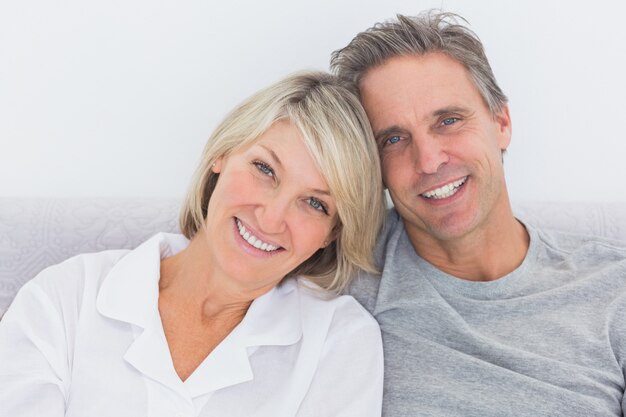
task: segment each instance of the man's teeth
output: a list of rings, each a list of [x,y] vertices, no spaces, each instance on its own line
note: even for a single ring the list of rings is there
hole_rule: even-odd
[[[277,250],[279,246],[275,246],[262,241],[250,233],[237,218],[236,222],[240,235],[251,245],[258,249],[263,250],[269,252]]]
[[[467,179],[467,176],[463,178],[445,185],[439,188],[426,192],[422,193],[422,196],[432,199],[442,199],[447,198],[455,194],[458,190],[460,186],[464,184]]]

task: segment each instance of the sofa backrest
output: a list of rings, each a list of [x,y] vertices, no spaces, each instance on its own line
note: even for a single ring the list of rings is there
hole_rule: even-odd
[[[108,199],[102,198],[80,199],[10,198],[0,198],[0,318],[20,287],[43,269],[80,253],[95,252],[109,249],[134,248],[157,232],[178,232],[179,199]],[[521,202],[513,205],[516,215],[523,221],[541,228],[573,232],[626,241],[626,203],[583,203]]]
[[[181,201],[176,199],[117,199],[95,198],[68,199],[26,198],[0,198],[0,318],[20,287],[46,267],[53,265],[80,253],[97,252],[109,249],[134,248],[157,232],[178,232],[178,214]]]

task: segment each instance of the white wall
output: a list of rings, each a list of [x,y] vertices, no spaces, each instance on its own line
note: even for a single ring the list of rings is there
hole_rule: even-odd
[[[229,108],[256,90],[293,71],[304,68],[327,69],[329,52],[346,44],[358,31],[398,13],[412,14],[434,6],[463,14],[484,42],[498,80],[510,99],[514,128],[513,142],[505,161],[511,195],[514,199],[626,201],[626,162],[626,137],[624,130],[626,107],[626,25],[622,24],[626,6],[624,2],[601,0],[592,2],[528,0],[524,1],[334,0],[195,1],[101,0],[12,0],[0,2],[0,196],[182,196],[208,134]]]

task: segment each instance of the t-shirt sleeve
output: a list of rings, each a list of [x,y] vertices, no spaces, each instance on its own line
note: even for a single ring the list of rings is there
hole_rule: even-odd
[[[52,417],[65,415],[66,390],[69,376],[67,345],[63,323],[58,310],[43,289],[36,282],[30,281],[21,289],[8,310],[0,322],[0,407],[2,415],[26,417],[44,416]]]

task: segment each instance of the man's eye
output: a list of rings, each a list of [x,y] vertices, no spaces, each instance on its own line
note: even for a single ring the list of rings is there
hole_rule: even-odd
[[[390,144],[394,144],[399,142],[403,139],[399,136],[397,134],[386,139],[384,145]]]
[[[272,168],[272,167],[265,163],[260,161],[253,161],[253,165],[255,165],[259,171],[263,172],[262,173],[271,177],[274,177],[274,172]]]
[[[455,117],[449,117],[442,120],[441,124],[445,126],[449,126],[457,122],[459,119]]]
[[[324,214],[328,214],[328,212],[326,207],[323,202],[311,196],[308,200],[308,204],[314,209],[323,212]]]

